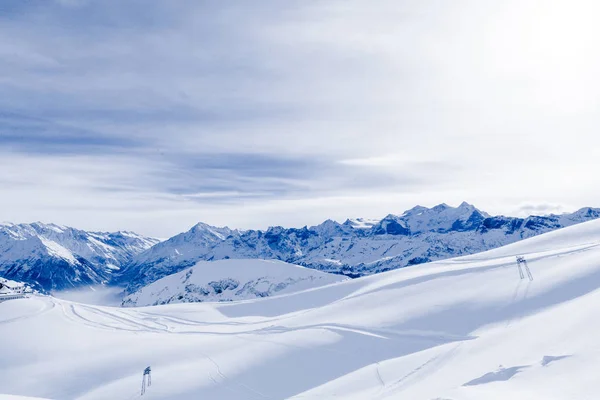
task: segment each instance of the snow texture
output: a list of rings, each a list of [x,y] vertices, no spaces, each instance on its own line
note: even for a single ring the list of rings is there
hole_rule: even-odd
[[[482,253],[395,270],[279,296],[231,302],[170,304],[150,307],[120,308],[94,306],[43,296],[0,302],[0,391],[5,394],[53,399],[138,399],[143,369],[152,366],[152,382],[143,399],[342,399],[481,400],[593,400],[598,398],[600,311],[600,221],[592,221],[531,238]],[[535,280],[520,279],[515,260],[517,254],[526,258]]]
[[[176,303],[212,301],[225,301],[242,300],[283,294],[310,289],[320,286],[349,279],[342,276],[324,273],[279,261],[267,260],[221,260],[212,262],[199,262],[195,266],[175,274],[160,279],[126,297],[122,304],[126,306],[143,306]]]

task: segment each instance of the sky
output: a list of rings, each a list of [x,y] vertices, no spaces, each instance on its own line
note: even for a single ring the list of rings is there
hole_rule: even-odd
[[[571,211],[584,206],[600,206],[600,50],[600,5],[597,1],[515,0],[361,0],[275,0],[214,2],[191,0],[2,0],[0,7],[0,221],[57,223],[89,230],[129,230],[165,238],[201,222],[240,229],[313,225],[329,218],[342,221],[350,217],[379,218],[420,205],[472,203],[488,213],[520,216]]]

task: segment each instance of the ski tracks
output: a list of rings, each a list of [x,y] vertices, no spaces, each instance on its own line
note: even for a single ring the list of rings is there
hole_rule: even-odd
[[[72,303],[60,302],[63,312],[66,318],[77,323],[82,323],[87,326],[101,329],[122,331],[139,332],[164,332],[168,331],[166,326],[153,326],[136,321],[133,319],[118,315],[118,311],[108,312],[96,307],[83,305],[78,303]],[[83,315],[86,313],[92,315]]]
[[[209,379],[218,385],[220,384],[232,391],[238,393],[243,394],[246,399],[248,394],[253,394],[252,398],[253,397],[259,396],[260,399],[270,399],[272,398],[247,385],[243,383],[227,377],[222,371],[220,365],[211,357],[207,354],[204,354],[205,358],[211,363],[212,363],[216,370],[218,376],[221,380],[221,382],[217,381],[212,375],[209,371]],[[228,383],[227,381],[231,381],[237,388]]]
[[[20,316],[4,320],[0,320],[0,324],[4,324],[28,319],[36,317],[50,311],[56,307],[56,303],[50,298],[40,297],[42,296],[37,296],[34,298],[41,300],[44,304],[41,309],[30,314]]]
[[[386,385],[381,375],[380,368],[380,362],[376,362],[375,365],[375,369],[377,377],[382,387],[382,389],[385,389]]]
[[[387,395],[393,392],[401,391],[414,384],[422,380],[427,376],[438,370],[449,361],[453,358],[455,354],[464,343],[460,342],[447,351],[432,357],[420,365],[391,384],[384,387],[383,395]]]

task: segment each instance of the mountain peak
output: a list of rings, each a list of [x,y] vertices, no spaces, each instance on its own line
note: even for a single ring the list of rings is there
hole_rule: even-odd
[[[489,215],[480,211],[472,205],[466,202],[462,202],[458,207],[452,207],[445,203],[439,204],[431,208],[421,206],[417,206],[405,212],[400,218],[410,230],[414,234],[426,232],[441,232],[471,230],[475,230],[482,220]]]
[[[429,208],[419,205],[416,206],[404,212],[401,216],[403,217],[413,215],[419,215],[423,213],[423,212],[427,212],[429,209]]]
[[[583,221],[592,218],[596,218],[600,217],[600,208],[584,207],[571,214],[562,215],[561,217],[565,217],[571,220],[576,221]]]
[[[185,242],[190,240],[195,241],[202,240],[200,241],[208,240],[209,242],[220,241],[224,240],[234,232],[234,231],[227,227],[218,227],[207,224],[203,222],[199,222],[190,229],[189,231],[182,234],[185,238]]]
[[[457,207],[452,207],[445,203],[441,203],[430,208],[424,206],[418,205],[404,212],[401,216],[421,215],[425,213],[431,214],[431,212],[440,213],[445,212],[449,210],[457,210],[462,212],[476,210],[481,213],[481,211],[477,210],[476,207],[464,201]],[[386,217],[387,219],[391,214]]]
[[[431,210],[438,212],[444,211],[450,208],[452,208],[445,203],[441,203],[431,208]]]
[[[203,222],[198,222],[190,229],[195,230],[206,230],[212,228],[216,228],[212,226]]]
[[[39,231],[40,230],[50,230],[58,233],[62,233],[65,231],[74,228],[70,228],[52,223],[45,223],[38,221],[28,224],[35,229]]]

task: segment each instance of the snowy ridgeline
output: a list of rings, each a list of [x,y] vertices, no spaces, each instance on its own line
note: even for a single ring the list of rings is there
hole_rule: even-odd
[[[329,220],[317,226],[294,229],[274,227],[264,231],[241,231],[198,224],[188,231],[158,244],[136,256],[130,264],[124,268],[116,278],[132,292],[156,280],[189,267],[201,260],[238,259],[277,259],[323,271],[357,277],[441,259],[476,253],[494,248],[564,227],[594,219],[600,217],[600,210],[588,208],[582,209],[572,214],[525,218],[493,217],[464,202],[458,207],[451,207],[444,204],[429,208],[417,206],[399,216],[389,215],[380,221],[348,220],[342,224]]]
[[[193,266],[196,262],[226,259],[276,259],[322,271],[357,277],[441,259],[476,253],[501,246],[543,233],[600,217],[600,209],[585,208],[571,214],[527,218],[493,217],[469,204],[464,203],[455,208],[443,204],[430,208],[417,206],[399,215],[389,215],[380,220],[355,219],[340,223],[328,220],[317,226],[300,228],[272,227],[264,231],[220,228],[201,223],[189,230],[162,242],[130,232],[101,233],[85,231],[53,224],[0,224],[0,276],[27,283],[40,290],[53,291],[105,284],[123,286],[131,293],[161,278]]]
[[[130,261],[137,254],[158,243],[157,239],[149,238],[130,232],[117,232],[111,233],[89,232],[53,224],[31,223],[33,224],[0,224],[0,276],[28,283],[37,289],[49,291],[108,282],[119,268]]]
[[[0,303],[0,392],[11,395],[80,400],[139,398],[143,369],[152,366],[152,385],[147,387],[143,399],[163,400],[170,399],[338,399],[566,400],[597,400],[600,324],[600,221],[593,221],[531,238],[483,253],[406,268],[278,296],[231,302],[170,304],[152,307],[120,308],[94,306],[42,296]],[[520,278],[515,256],[524,256],[534,280]]]
[[[280,261],[266,260],[223,260],[211,262],[199,262],[195,266],[163,278],[150,284],[127,296],[123,301],[123,306],[143,306],[176,303],[215,301],[227,301],[251,299],[296,292],[346,280],[344,276],[329,274]]]

